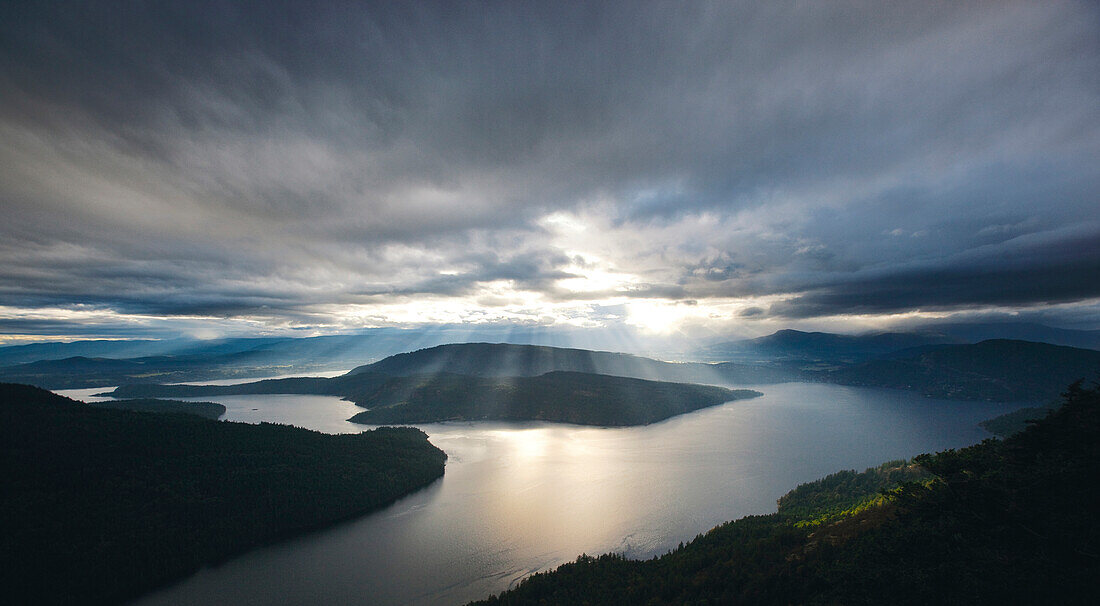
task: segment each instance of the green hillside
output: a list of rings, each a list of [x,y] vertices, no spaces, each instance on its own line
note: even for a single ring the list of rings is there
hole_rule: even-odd
[[[747,517],[718,527],[666,555],[646,561],[627,560],[618,555],[584,556],[553,571],[531,577],[512,590],[479,603],[485,604],[1094,604],[1100,601],[1100,492],[1094,480],[1100,476],[1100,389],[1073,386],[1066,395],[1064,405],[1041,422],[1004,441],[988,440],[972,447],[917,457],[914,462],[931,475],[925,477],[906,466],[835,475],[799,488],[780,500],[776,514]]]

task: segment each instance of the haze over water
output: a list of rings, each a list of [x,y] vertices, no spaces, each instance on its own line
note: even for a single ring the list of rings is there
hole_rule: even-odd
[[[1016,406],[1008,404],[929,400],[913,393],[818,384],[794,383],[756,387],[765,397],[718,406],[643,427],[609,429],[542,423],[474,423],[422,425],[432,442],[450,455],[443,479],[381,511],[332,528],[251,552],[134,603],[141,606],[189,604],[458,604],[504,590],[532,572],[549,569],[585,553],[619,552],[638,559],[660,554],[727,520],[774,511],[776,499],[797,485],[845,468],[863,469],[891,459],[975,443],[989,435],[976,424]],[[364,429],[344,421],[356,408],[349,403],[323,396],[234,396],[211,398],[228,406],[226,419],[253,422],[272,420],[332,432]]]

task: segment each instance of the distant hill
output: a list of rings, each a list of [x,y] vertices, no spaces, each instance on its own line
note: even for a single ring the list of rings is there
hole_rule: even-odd
[[[693,362],[666,362],[624,353],[567,348],[499,343],[458,343],[443,345],[391,356],[379,362],[354,368],[349,374],[372,372],[400,376],[419,374],[451,373],[485,377],[534,376],[556,371],[577,372],[652,380],[706,384],[757,383],[761,384],[797,380],[797,371],[780,366],[748,365],[734,363],[712,364]]]
[[[148,367],[140,361],[109,358],[91,358],[83,356],[76,356],[57,360],[43,360],[6,367],[2,370],[8,374],[45,375],[66,372],[80,374],[90,372],[115,373],[140,372]]]
[[[31,384],[50,389],[83,388],[138,383],[163,383],[245,378],[346,368],[401,351],[424,341],[434,342],[437,337],[428,337],[415,331],[379,329],[368,334],[340,335],[298,338],[282,337],[240,338],[208,340],[178,339],[159,341],[80,341],[68,343],[46,343],[0,347],[0,380]]]
[[[921,331],[942,334],[971,343],[994,339],[1002,339],[1021,340],[1088,349],[1100,350],[1100,330],[1080,330],[1056,328],[1037,323],[1017,322],[987,322],[985,323],[942,323],[927,325],[920,328]]]
[[[1078,379],[1093,379],[1100,376],[1100,351],[1013,340],[988,340],[977,344],[945,346],[917,353],[909,358],[872,361],[835,370],[806,372],[806,378],[848,385],[884,387],[919,391],[929,397],[999,401],[1045,401],[1056,398],[1066,385]]]
[[[915,349],[929,350],[942,345],[970,344],[993,339],[1022,340],[1089,349],[1100,350],[1100,330],[1081,330],[1061,329],[1034,323],[1001,322],[997,323],[944,323],[924,325],[907,332],[888,332],[854,335],[784,329],[763,337],[716,343],[696,351],[698,359],[717,361],[757,362],[770,361],[794,361],[840,363],[858,363],[882,357],[895,357],[897,352]]]
[[[158,356],[122,359],[108,358],[91,358],[79,356],[58,360],[43,360],[0,368],[0,381],[28,384],[50,389],[61,389],[102,387],[127,383],[160,383],[245,378],[271,374],[280,370],[272,367],[244,364],[239,360],[227,361],[221,358],[209,358],[202,356]]]
[[[48,359],[0,367],[0,380],[34,385],[50,389],[83,388],[142,383],[172,383],[232,379],[329,370],[335,365],[344,368],[371,358],[367,337],[349,336],[291,339],[236,339],[214,343],[198,342],[176,343],[172,354],[127,358],[74,356],[61,359]]]
[[[252,547],[363,514],[429,484],[443,474],[446,455],[428,442],[425,434],[412,428],[385,428],[354,435],[329,435],[283,425],[219,422],[183,414],[146,414],[97,408],[29,386],[0,383],[0,473],[4,479],[0,507],[0,577],[7,604],[97,604],[122,602]]]
[[[367,334],[337,335],[313,337],[244,337],[203,340],[195,339],[138,340],[92,340],[55,343],[40,343],[0,347],[0,367],[44,360],[56,360],[75,357],[127,359],[159,356],[216,358],[224,362],[236,360],[281,364],[308,362],[317,363],[344,360],[360,361],[379,357],[400,351],[422,340],[422,336],[413,331],[381,330]]]
[[[644,425],[702,408],[730,401],[761,396],[759,392],[748,390],[731,390],[719,387],[651,381],[585,373],[556,371],[533,377],[473,377],[449,374],[393,378],[364,393],[353,395],[350,399],[370,409],[352,417],[350,421],[368,424],[418,423],[459,420],[538,420],[600,426]]]
[[[763,337],[715,344],[701,350],[700,355],[706,359],[746,361],[791,360],[848,363],[868,360],[895,351],[918,347],[962,343],[961,339],[941,334],[905,333],[893,332],[864,335],[848,335],[820,332],[806,332],[787,329]]]
[[[90,357],[127,358],[162,355],[170,352],[181,345],[179,340],[158,341],[154,340],[87,340],[83,341],[35,343],[0,347],[0,367],[46,360],[54,360],[77,357]]]
[[[458,343],[443,345],[391,356],[375,363],[355,368],[349,374],[375,372],[398,376],[444,372],[482,377],[535,376],[554,371],[564,371],[665,380],[675,377],[704,375],[710,371],[715,379],[718,374],[704,365],[663,362],[629,354],[579,349],[500,343]]]

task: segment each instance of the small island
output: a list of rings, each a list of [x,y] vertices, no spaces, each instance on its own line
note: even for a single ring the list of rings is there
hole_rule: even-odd
[[[211,419],[217,419],[226,413],[226,406],[213,402],[196,402],[147,398],[92,402],[88,404],[95,408],[169,414],[189,414]]]

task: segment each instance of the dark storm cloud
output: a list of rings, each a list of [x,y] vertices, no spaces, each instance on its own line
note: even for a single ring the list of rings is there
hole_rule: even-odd
[[[42,319],[0,319],[0,332],[7,335],[60,336],[80,335],[89,333],[89,327],[87,321],[65,321]],[[134,338],[142,336],[149,336],[150,332],[147,327],[135,327],[128,323],[105,326],[99,325],[94,327],[95,334],[101,338]]]
[[[1069,266],[1042,264],[1029,267],[952,268],[898,273],[877,279],[853,280],[810,291],[785,302],[774,304],[770,310],[771,314],[784,317],[799,318],[841,314],[870,314],[893,313],[915,310],[932,311],[950,310],[983,305],[1017,305],[1024,306],[1100,298],[1100,288],[1095,277],[1100,274],[1100,261],[1088,259]]]
[[[91,305],[121,313],[281,318],[284,322],[316,322],[322,306],[402,302],[416,296],[475,298],[500,281],[554,303],[612,298],[710,299],[779,296],[787,300],[743,311],[745,319],[1056,304],[1097,298],[1097,204],[1100,180],[1100,12],[1090,3],[835,3],[786,6],[767,3],[227,3],[101,3],[11,2],[0,7],[0,282],[0,306],[37,308]],[[596,227],[567,247],[543,220],[560,212]],[[596,270],[633,276],[629,283],[572,290],[559,282]]]
[[[804,294],[772,306],[771,313],[779,316],[801,318],[828,315],[893,313],[917,309],[926,310],[954,309],[986,305],[1015,305],[1024,307],[1046,303],[1070,302],[1100,298],[1100,229],[1074,230],[1060,238],[1019,243],[1013,247],[999,247],[994,254],[966,255],[953,263],[919,267],[897,267],[888,271],[870,271],[817,287],[809,287]]]

